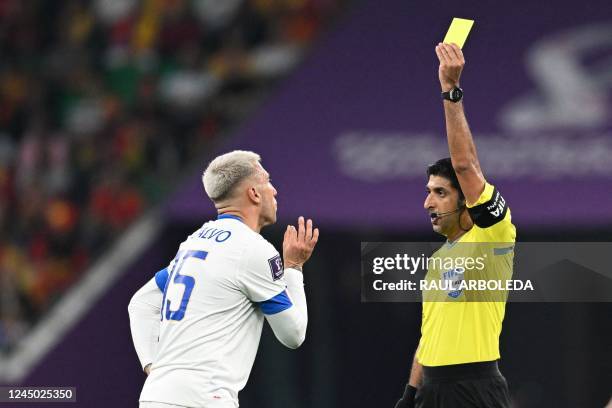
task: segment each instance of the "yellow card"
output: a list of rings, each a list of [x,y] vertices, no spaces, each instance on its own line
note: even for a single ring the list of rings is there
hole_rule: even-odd
[[[474,23],[474,20],[471,20],[459,18],[453,18],[452,22],[446,35],[443,42],[448,44],[453,43],[457,44],[462,49],[464,44]]]

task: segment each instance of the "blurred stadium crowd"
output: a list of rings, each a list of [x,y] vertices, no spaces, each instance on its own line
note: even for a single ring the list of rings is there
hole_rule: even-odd
[[[0,350],[6,353],[127,226],[168,191],[191,161],[218,142],[219,136],[248,112],[272,84],[295,64],[327,20],[341,8],[343,0],[102,0],[42,1],[0,0]]]

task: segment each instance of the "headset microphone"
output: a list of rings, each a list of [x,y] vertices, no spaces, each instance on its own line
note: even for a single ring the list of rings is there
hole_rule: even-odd
[[[430,216],[432,219],[444,217],[458,212],[462,210],[466,206],[459,206],[458,208],[452,211],[440,213],[434,212],[430,213]]]

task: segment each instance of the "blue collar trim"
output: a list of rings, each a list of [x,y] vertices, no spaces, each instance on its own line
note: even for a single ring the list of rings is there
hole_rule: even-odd
[[[218,220],[223,219],[233,219],[243,222],[243,220],[239,217],[235,215],[229,214],[219,214],[217,218]]]

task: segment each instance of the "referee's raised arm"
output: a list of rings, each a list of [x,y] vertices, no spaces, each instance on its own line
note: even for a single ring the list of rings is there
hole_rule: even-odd
[[[485,180],[481,170],[475,146],[464,111],[462,102],[463,92],[459,83],[461,74],[465,65],[465,61],[462,51],[457,45],[440,43],[436,47],[435,51],[440,62],[439,69],[439,78],[442,91],[448,142],[452,164],[468,205],[472,204],[477,201],[485,186]]]

